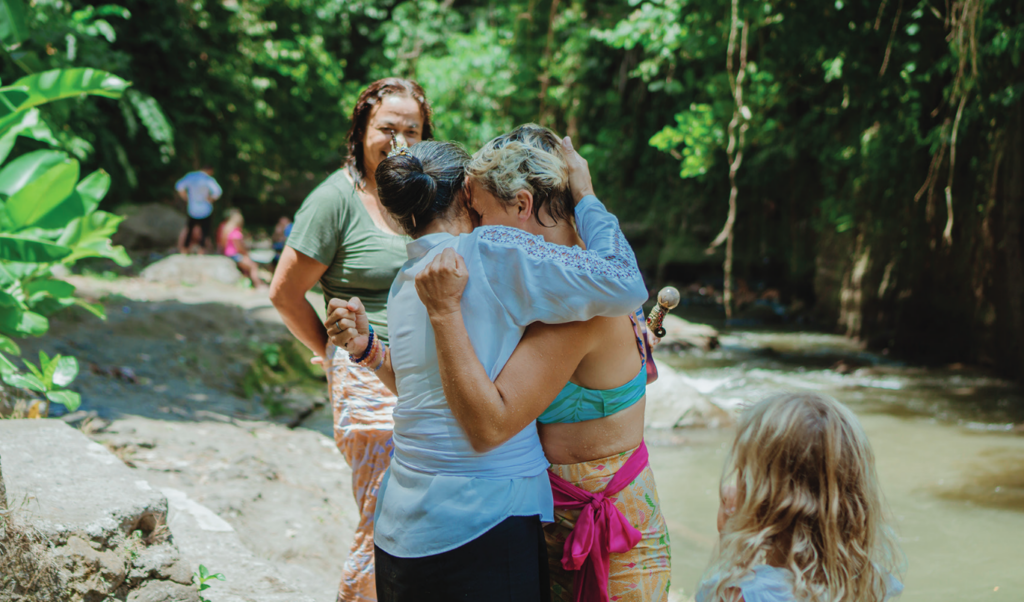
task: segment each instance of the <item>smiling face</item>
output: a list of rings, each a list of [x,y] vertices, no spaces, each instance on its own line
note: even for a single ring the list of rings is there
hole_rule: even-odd
[[[483,226],[494,226],[499,225],[517,228],[523,228],[516,206],[504,203],[473,178],[469,177],[468,182],[470,198],[469,202],[471,213],[475,214],[473,224]]]
[[[421,141],[423,133],[423,116],[419,103],[411,97],[396,94],[385,96],[370,114],[363,142],[363,152],[365,173],[369,175],[374,174],[377,167],[387,156],[391,149],[393,133],[399,143],[404,141],[406,145],[411,146]]]

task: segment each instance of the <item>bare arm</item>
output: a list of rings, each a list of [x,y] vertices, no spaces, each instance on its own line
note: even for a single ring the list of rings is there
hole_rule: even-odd
[[[326,331],[331,340],[336,346],[346,349],[350,354],[359,355],[365,351],[369,342],[368,338],[369,324],[364,307],[360,299],[354,297],[346,301],[341,299],[332,299],[328,306],[328,315],[325,321]],[[390,353],[388,353],[383,364],[375,372],[376,376],[394,395],[398,396],[395,374],[392,366]]]
[[[325,357],[325,350],[328,339],[327,333],[315,310],[306,299],[305,295],[326,271],[327,266],[286,246],[274,275],[270,288],[270,300],[277,309],[290,332],[319,357]]]
[[[417,292],[427,308],[434,332],[441,379],[449,406],[476,451],[483,452],[497,447],[524,429],[544,411],[569,379],[591,346],[585,324],[580,322],[552,325],[536,323],[530,326],[495,382],[491,381],[472,346],[460,308],[461,294],[468,276],[461,258],[453,251],[447,249],[416,277]]]

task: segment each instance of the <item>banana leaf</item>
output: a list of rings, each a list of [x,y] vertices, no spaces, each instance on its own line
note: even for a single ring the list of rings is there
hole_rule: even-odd
[[[11,85],[0,89],[0,117],[5,117],[12,113],[53,101],[87,94],[119,99],[131,83],[108,72],[90,68],[73,68],[71,69],[56,69],[30,75],[19,79]]]
[[[0,259],[16,262],[33,263],[50,263],[62,260],[72,254],[72,249],[64,246],[34,239],[5,234],[0,234]]]
[[[55,165],[12,195],[6,202],[7,214],[16,228],[32,226],[60,204],[73,192],[78,181],[79,171],[79,164],[77,160],[72,159]]]
[[[25,154],[15,159],[0,169],[0,193],[9,197],[17,192],[25,186],[56,165],[69,160],[67,153],[50,150],[39,150]]]

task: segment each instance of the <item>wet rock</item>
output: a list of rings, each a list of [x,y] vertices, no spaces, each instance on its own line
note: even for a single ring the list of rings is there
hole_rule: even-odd
[[[165,581],[151,581],[141,588],[130,593],[127,598],[127,602],[200,602],[199,594],[194,586]]]
[[[187,219],[183,213],[167,205],[156,203],[126,207],[121,214],[127,214],[126,218],[120,225],[113,238],[113,242],[132,250],[149,249],[163,249],[176,246],[179,235],[186,225]]]
[[[666,331],[666,335],[661,341],[658,348],[669,348],[673,347],[686,348],[696,348],[708,351],[719,347],[718,331],[709,325],[690,322],[668,313],[663,320],[663,326]]]
[[[141,273],[142,278],[148,281],[178,284],[198,285],[208,283],[236,284],[242,277],[234,261],[227,257],[219,255],[172,255],[148,266]]]
[[[719,406],[688,384],[681,375],[663,363],[658,365],[659,377],[656,382],[647,386],[647,393],[645,417],[645,427],[654,428],[672,428],[695,427],[715,428],[729,426],[736,422],[733,413]]]

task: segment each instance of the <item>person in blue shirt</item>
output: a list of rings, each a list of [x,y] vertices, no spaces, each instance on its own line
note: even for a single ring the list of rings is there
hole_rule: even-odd
[[[214,169],[208,165],[199,170],[188,173],[175,183],[175,189],[179,197],[187,203],[188,220],[185,228],[179,236],[178,249],[181,254],[192,253],[204,254],[209,251],[209,245],[212,220],[213,203],[221,197],[222,189],[213,177]]]
[[[542,237],[510,226],[476,226],[467,205],[466,168],[470,156],[452,143],[423,142],[384,161],[376,172],[382,203],[413,241],[407,245],[409,260],[398,273],[388,298],[390,349],[373,336],[359,307],[351,312],[363,323],[351,326],[337,310],[359,304],[356,300],[332,300],[326,327],[336,345],[351,342],[341,333],[359,333],[348,347],[353,361],[370,368],[399,396],[395,412],[394,455],[378,496],[375,534],[378,599],[384,602],[469,600],[550,601],[547,557],[541,523],[553,520],[553,499],[543,450],[533,421],[492,449],[479,450],[458,422],[445,396],[432,323],[416,285],[418,276],[436,257],[460,256],[470,277],[462,295],[465,324],[473,350],[491,379],[501,372],[531,322],[562,323],[629,314],[646,300],[647,292],[632,251],[616,220],[594,195],[586,165],[565,140],[563,150],[532,149],[530,169],[537,184],[529,194],[533,198],[568,195],[579,235],[587,249],[550,243]]]

